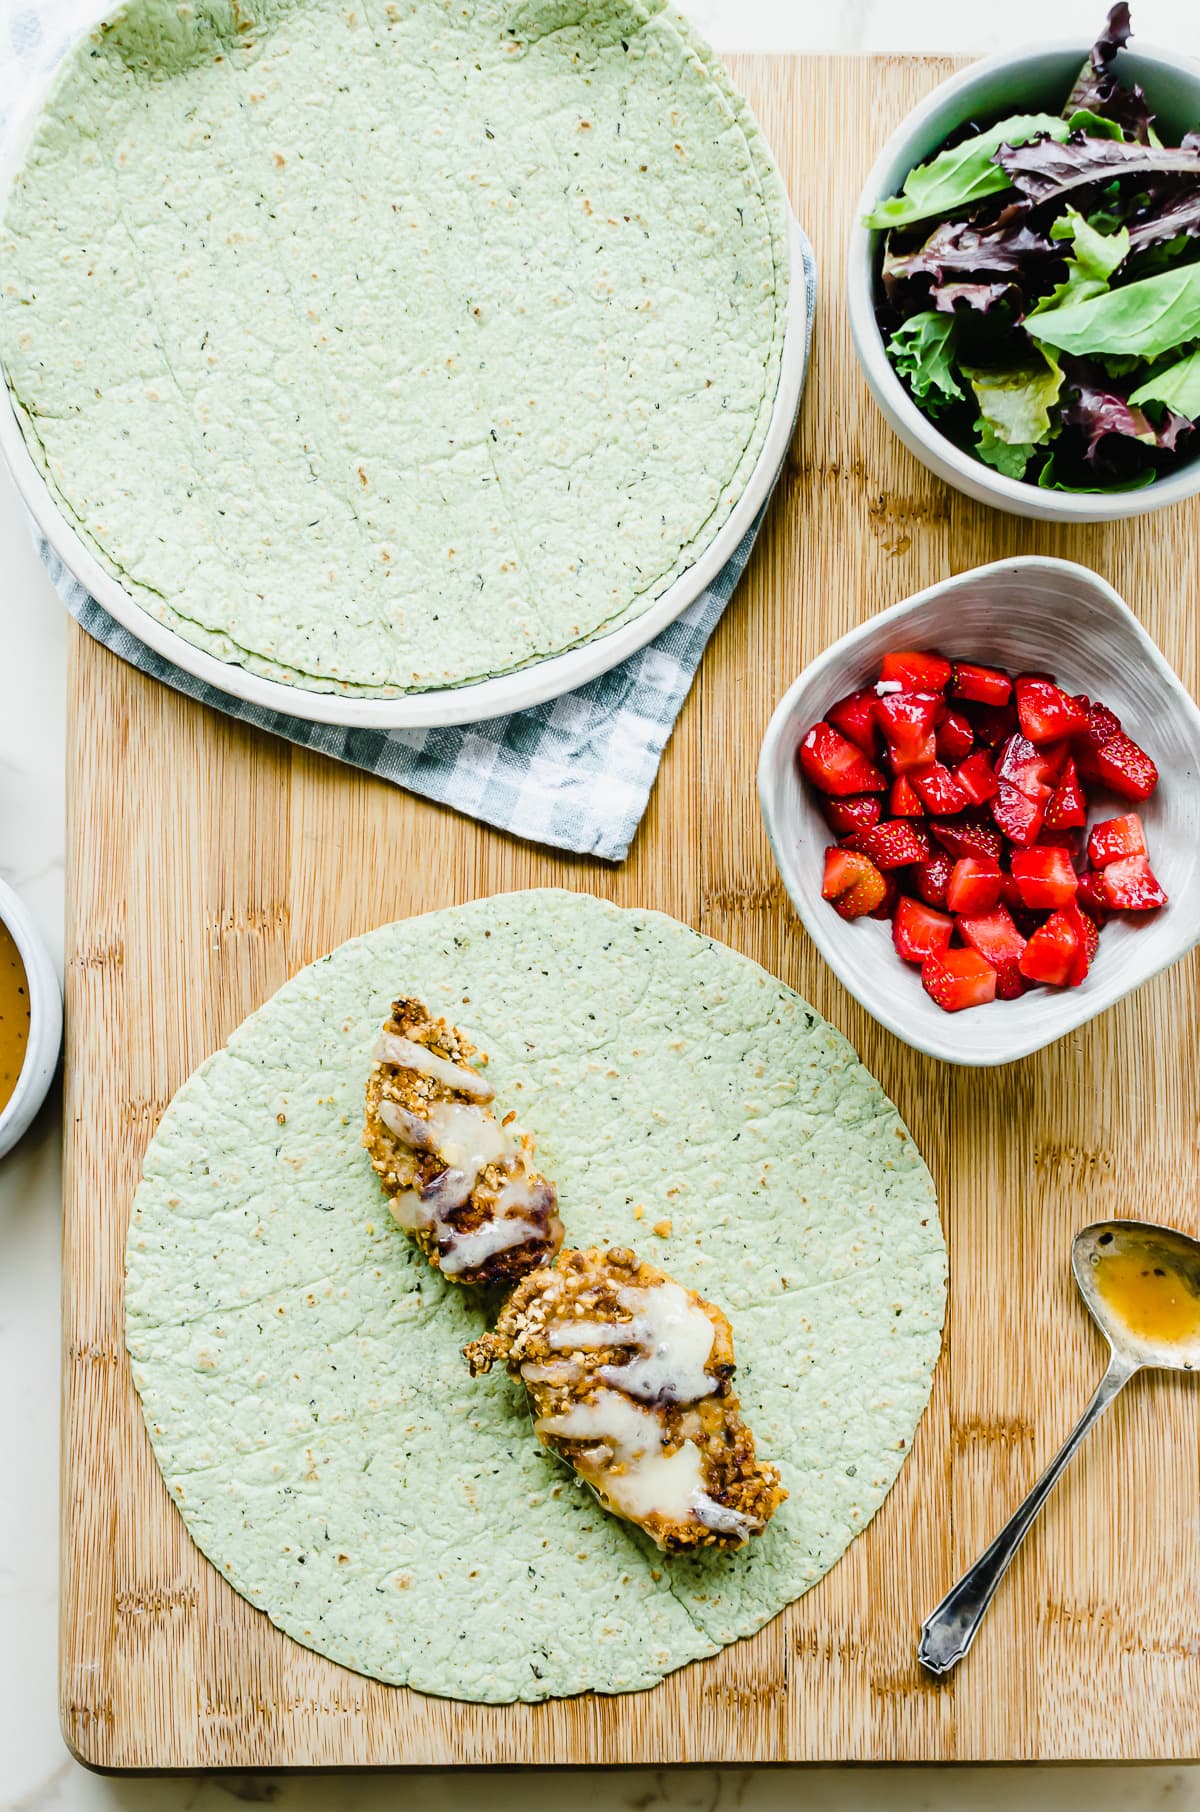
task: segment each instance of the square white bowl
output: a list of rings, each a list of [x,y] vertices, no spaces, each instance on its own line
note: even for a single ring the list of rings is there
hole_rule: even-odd
[[[789,896],[814,942],[845,987],[879,1022],[918,1050],[952,1063],[976,1066],[1002,1065],[1040,1049],[1085,1023],[1200,943],[1200,711],[1149,636],[1111,586],[1079,564],[1041,557],[1018,557],[967,571],[888,609],[834,643],[805,669],[779,702],[765,734],[758,767],[760,804],[771,848]],[[1049,670],[1066,689],[1106,703],[1159,766],[1159,786],[1139,810],[1146,828],[1151,862],[1170,899],[1157,914],[1115,916],[1102,931],[1099,951],[1086,982],[1074,989],[1036,988],[1022,997],[947,1014],[923,991],[918,970],[897,957],[888,920],[843,921],[821,896],[824,849],[837,840],[795,759],[802,736],[840,697],[876,679],[883,655],[889,651],[936,648],[949,657],[998,666],[1012,672]],[[1110,795],[1098,792],[1090,803],[1089,823],[1134,808]]]

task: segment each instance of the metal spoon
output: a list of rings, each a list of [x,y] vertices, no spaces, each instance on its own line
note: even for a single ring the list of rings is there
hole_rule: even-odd
[[[1003,1576],[1057,1480],[1092,1427],[1133,1375],[1142,1369],[1200,1371],[1200,1242],[1180,1232],[1148,1221],[1114,1220],[1094,1224],[1077,1233],[1072,1246],[1072,1268],[1080,1294],[1111,1349],[1108,1366],[1091,1400],[1071,1434],[1005,1527],[931,1614],[924,1626],[917,1656],[925,1669],[944,1676],[965,1656]]]

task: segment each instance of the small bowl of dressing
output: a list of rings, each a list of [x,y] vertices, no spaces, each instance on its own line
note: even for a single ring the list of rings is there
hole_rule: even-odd
[[[9,1152],[28,1128],[46,1096],[56,1069],[62,1037],[62,1002],[58,978],[29,913],[15,893],[0,880],[0,1157]]]

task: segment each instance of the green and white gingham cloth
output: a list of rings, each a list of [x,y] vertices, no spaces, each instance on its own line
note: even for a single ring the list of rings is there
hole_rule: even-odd
[[[613,861],[623,860],[645,810],[664,749],[706,645],[750,557],[765,508],[714,582],[655,640],[605,675],[547,704],[474,725],[426,730],[357,729],[313,723],[249,704],[195,678],[148,648],[100,607],[38,534],[40,555],[65,605],[85,630],[122,659],[194,699],[304,747],[325,753],[525,839]],[[25,7],[0,4],[9,49],[0,55],[0,134],[30,81],[54,65],[97,8],[87,0]],[[807,288],[810,341],[817,274],[811,244],[800,232]]]

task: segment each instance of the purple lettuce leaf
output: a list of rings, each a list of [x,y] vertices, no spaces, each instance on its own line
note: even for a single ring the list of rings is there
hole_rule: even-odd
[[[1170,242],[1181,236],[1194,237],[1200,235],[1200,189],[1188,192],[1167,194],[1152,189],[1146,203],[1135,211],[1127,221],[1131,254]]]
[[[1161,176],[1186,177],[1200,189],[1200,142],[1178,147],[1157,147],[1089,136],[1076,131],[1062,144],[1045,136],[1019,147],[1000,146],[994,159],[1004,169],[1017,189],[1034,204],[1065,201],[1081,188],[1131,175],[1143,179]]]
[[[953,314],[960,303],[973,310],[986,314],[997,303],[1014,295],[1014,286],[1010,280],[1001,279],[991,282],[954,281],[931,285],[930,296],[934,309],[943,313]]]
[[[1142,144],[1149,144],[1149,130],[1155,115],[1150,111],[1143,91],[1138,84],[1126,89],[1119,83],[1113,67],[1118,51],[1126,46],[1131,34],[1130,7],[1124,0],[1109,11],[1106,28],[1091,50],[1063,110],[1064,117],[1070,119],[1075,112],[1086,110],[1102,118],[1112,120]]]
[[[1062,418],[1064,426],[1080,428],[1086,443],[1084,457],[1093,468],[1107,465],[1103,444],[1110,435],[1140,442],[1148,448],[1155,447],[1175,452],[1181,436],[1191,431],[1191,422],[1167,408],[1157,427],[1142,409],[1132,404],[1088,368],[1071,362],[1062,393]]]
[[[965,220],[941,222],[916,250],[895,252],[888,250],[882,268],[883,281],[890,294],[897,283],[926,274],[939,283],[950,273],[958,273],[973,279],[980,273],[1020,273],[1027,259],[1040,256],[1061,257],[1061,251],[1044,232],[1026,224],[1031,205],[1023,202],[1007,205],[994,221],[983,223]]]

